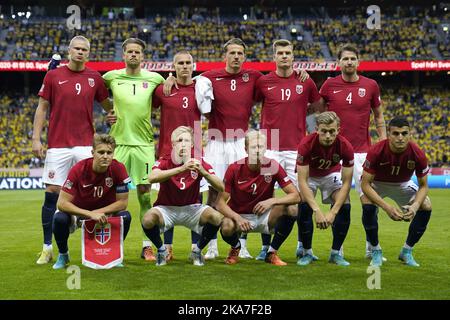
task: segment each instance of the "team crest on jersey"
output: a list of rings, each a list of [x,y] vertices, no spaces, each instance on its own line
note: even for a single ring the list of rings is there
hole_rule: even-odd
[[[102,226],[100,224],[96,224],[95,227],[95,239],[100,245],[104,245],[105,244],[110,240],[111,236],[111,226],[109,223]]]
[[[198,177],[198,172],[193,170],[194,171],[190,171],[192,179],[196,180]]]
[[[95,86],[95,82],[93,78],[88,78],[88,83],[90,87],[94,87]]]
[[[336,163],[340,161],[340,155],[338,154],[333,154],[332,159],[334,160],[332,161]]]
[[[359,88],[358,93],[358,94],[360,97],[364,97],[366,94],[366,89],[364,88]]]
[[[65,188],[70,190],[72,188],[73,184],[73,182],[69,180],[66,180],[65,184],[64,185]]]
[[[407,168],[410,170],[413,170],[415,167],[415,161],[411,160],[408,160],[407,164]]]
[[[296,85],[296,90],[297,94],[301,94],[303,91],[303,85]]]
[[[113,179],[111,177],[107,177],[105,180],[105,183],[107,187],[111,188],[113,185]]]
[[[148,88],[148,82],[143,82],[143,88],[146,89]]]
[[[53,170],[51,170],[48,172],[48,176],[50,179],[54,179],[54,178],[56,174],[57,173]]]
[[[264,175],[264,179],[266,183],[271,183],[272,179],[272,175],[269,174],[265,174],[267,175]]]
[[[248,73],[244,73],[242,76],[242,80],[245,82],[248,82],[249,80],[249,74]]]

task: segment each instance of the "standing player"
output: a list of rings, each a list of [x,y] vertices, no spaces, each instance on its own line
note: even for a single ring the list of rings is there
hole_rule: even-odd
[[[338,253],[346,237],[350,224],[350,203],[349,194],[351,186],[353,171],[354,154],[352,146],[344,137],[339,134],[339,128],[340,120],[334,112],[323,112],[316,119],[317,125],[316,132],[305,137],[300,144],[298,150],[297,170],[300,190],[305,202],[301,203],[297,222],[302,231],[301,236],[304,252],[303,257],[298,260],[297,264],[303,266],[310,264],[314,259],[311,249],[313,230],[313,222],[312,217],[313,213],[318,228],[325,229],[332,225],[333,237],[332,247],[329,262],[342,266],[351,265]],[[321,190],[323,204],[332,204],[329,213],[324,215],[315,199],[318,188]],[[342,175],[341,172],[341,160],[342,162]]]
[[[386,139],[386,131],[380,96],[380,91],[377,83],[373,80],[357,74],[357,69],[359,65],[358,54],[358,50],[351,45],[347,44],[338,49],[338,63],[341,70],[341,75],[326,80],[320,89],[320,93],[322,97],[320,110],[324,110],[327,106],[328,111],[334,111],[341,120],[341,133],[352,145],[355,153],[354,158],[355,163],[354,166],[353,177],[355,184],[355,189],[358,194],[361,194],[360,180],[363,171],[362,166],[371,143],[369,132],[370,115],[372,110],[374,116],[377,132],[381,140]],[[370,215],[369,209],[366,205],[370,203],[365,197],[360,197],[363,213],[363,222],[369,214]],[[371,247],[367,237],[366,246],[366,257],[371,257]]]
[[[143,229],[147,236],[151,239],[158,249],[156,259],[156,266],[166,265],[168,250],[162,242],[160,233],[170,229],[177,225],[183,225],[201,235],[196,245],[193,249],[190,257],[195,266],[204,266],[204,260],[201,250],[207,245],[211,238],[219,229],[223,218],[221,214],[209,206],[199,203],[200,181],[204,178],[218,191],[224,191],[223,182],[216,176],[211,166],[203,160],[199,160],[191,157],[193,152],[194,140],[192,127],[180,126],[173,131],[171,137],[173,148],[173,157],[167,158],[161,158],[155,164],[149,176],[150,183],[160,183],[160,188],[155,206],[145,214],[142,220]]]
[[[240,38],[232,38],[223,45],[223,54],[225,62],[225,68],[205,72],[200,75],[210,80],[214,96],[208,126],[208,140],[205,150],[205,160],[212,165],[218,177],[222,180],[229,164],[245,157],[244,136],[247,129],[254,101],[256,82],[262,75],[259,71],[248,69],[243,69],[243,64],[246,59],[245,55],[246,45]],[[216,236],[211,241],[204,259],[213,259],[218,256],[217,240]],[[217,199],[217,192],[210,187],[207,204],[214,207]],[[252,258],[246,247],[245,238],[241,238],[242,245],[239,257],[246,258]],[[303,81],[310,76],[303,71],[297,76]],[[265,238],[270,245],[270,236]]]
[[[290,41],[282,39],[273,42],[274,59],[276,63],[276,71],[263,76],[257,81],[256,88],[256,99],[263,101],[261,116],[261,129],[267,131],[268,143],[267,157],[274,159],[281,165],[288,175],[290,180],[297,186],[296,162],[297,156],[297,149],[301,140],[306,134],[306,119],[308,104],[313,104],[313,108],[319,102],[320,96],[316,86],[313,80],[309,79],[302,83],[297,77],[294,71],[293,66],[294,59],[293,52],[293,46]],[[291,206],[289,209],[292,215],[297,215],[298,210],[298,206]],[[269,246],[263,246],[260,256],[263,257]],[[299,248],[300,246],[300,225],[298,225]]]
[[[128,185],[130,181],[124,165],[113,159],[115,144],[114,138],[105,134],[99,135],[95,134],[93,141],[92,158],[85,159],[77,163],[70,171],[61,191],[57,204],[58,210],[54,216],[54,235],[59,251],[59,256],[52,269],[60,269],[65,267],[69,262],[68,245],[71,223],[77,224],[77,219],[91,219],[103,224],[107,223],[107,216],[122,216],[124,225],[123,238],[126,238],[131,222],[131,214],[126,210],[128,202]]]
[[[159,85],[154,92],[153,101],[153,109],[161,108],[160,129],[160,135],[157,153],[157,157],[167,159],[171,158],[172,149],[171,134],[178,126],[185,126],[193,128],[198,128],[198,130],[194,130],[194,143],[196,152],[201,156],[202,144],[201,119],[201,114],[196,99],[195,82],[192,78],[193,68],[193,59],[191,55],[188,51],[180,51],[174,55],[173,62],[176,74],[177,88],[172,87],[171,93],[166,97],[163,92],[163,85]],[[173,228],[168,230],[164,234],[164,242],[168,250],[168,255],[167,260],[171,260],[172,256]],[[197,243],[199,235],[192,231],[191,235],[193,247]]]
[[[242,161],[235,162],[229,166],[225,175],[225,191],[219,195],[218,209],[225,217],[222,227],[222,238],[232,246],[225,261],[228,264],[236,264],[239,259],[239,253],[241,245],[239,239],[239,232],[258,232],[266,234],[275,233],[264,261],[279,266],[287,265],[277,256],[277,251],[288,236],[295,222],[295,217],[291,216],[287,209],[289,205],[297,204],[301,199],[296,188],[289,179],[284,170],[275,160],[264,157],[267,140],[264,134],[258,131],[249,131],[245,137],[245,145],[248,156]],[[287,195],[278,198],[274,196],[274,188],[276,181]]]
[[[157,86],[164,82],[164,78],[157,73],[141,69],[146,45],[142,40],[135,38],[128,38],[122,44],[124,62],[125,60],[126,69],[115,70],[105,73],[103,77],[107,86],[112,92],[114,103],[114,110],[117,120],[112,126],[110,133],[116,139],[117,147],[115,158],[124,164],[134,184],[137,188],[137,193],[140,209],[140,220],[151,207],[150,188],[148,181],[148,174],[154,162],[155,154],[151,121],[152,94]],[[155,260],[150,241],[144,236],[141,257],[146,260]]]
[[[410,126],[407,120],[401,117],[395,117],[390,121],[388,130],[389,134],[388,139],[377,143],[369,149],[364,165],[361,186],[364,194],[371,203],[366,206],[368,214],[363,221],[367,236],[373,248],[371,266],[381,266],[383,261],[381,248],[379,244],[378,237],[377,206],[381,207],[393,221],[411,221],[406,241],[399,255],[399,259],[409,266],[419,267],[419,265],[414,259],[412,253],[413,246],[420,240],[425,231],[431,215],[432,208],[428,193],[427,176],[429,169],[425,153],[411,140]],[[394,200],[402,210],[395,207],[384,201],[383,197],[388,197]],[[417,176],[419,187],[410,179],[414,171]]]
[[[48,148],[45,158],[43,181],[46,185],[45,194],[45,199],[42,209],[42,224],[44,236],[44,245],[37,264],[44,264],[50,262],[53,256],[52,247],[52,223],[59,192],[71,167],[77,162],[91,156],[91,145],[94,132],[93,121],[93,110],[94,100],[98,101],[107,112],[112,108],[108,98],[108,92],[99,73],[86,67],[85,64],[88,59],[90,48],[89,40],[82,36],[75,36],[70,42],[68,50],[69,63],[65,66],[49,71],[44,78],[43,84],[38,94],[40,97],[33,124],[32,150],[34,155],[40,158],[44,157],[44,150],[40,137],[46,119],[46,115],[49,110],[48,143]]]

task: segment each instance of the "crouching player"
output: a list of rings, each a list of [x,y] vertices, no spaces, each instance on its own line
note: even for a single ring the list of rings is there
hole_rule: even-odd
[[[290,216],[287,209],[288,205],[294,205],[300,202],[300,196],[297,189],[289,179],[286,173],[277,161],[264,157],[267,140],[265,135],[258,131],[249,131],[245,137],[245,147],[248,157],[231,164],[226,171],[224,180],[225,184],[225,191],[221,193],[218,200],[217,209],[225,216],[222,226],[221,232],[223,239],[232,246],[225,261],[226,264],[236,264],[239,259],[240,246],[239,236],[241,232],[257,232],[265,234],[275,234],[268,250],[265,261],[274,265],[283,266],[287,264],[278,257],[277,251],[290,233],[295,222],[295,217]],[[274,187],[276,181],[287,195],[281,197],[274,197]]]
[[[201,235],[196,245],[192,250],[190,258],[196,266],[204,266],[204,258],[201,251],[209,242],[219,229],[223,219],[222,215],[211,207],[199,203],[200,182],[204,177],[214,189],[220,192],[224,190],[223,183],[214,173],[213,169],[208,163],[192,158],[194,141],[192,127],[180,126],[173,131],[171,135],[173,149],[171,157],[161,158],[156,162],[149,176],[149,183],[160,183],[160,189],[154,207],[145,214],[142,220],[142,226],[145,233],[158,249],[156,257],[156,265],[161,266],[167,263],[168,252],[161,239],[160,234],[172,228],[176,225],[182,225]]]
[[[304,255],[298,260],[297,264],[303,266],[310,264],[314,259],[312,252],[313,220],[313,212],[317,228],[325,229],[332,225],[333,239],[329,262],[342,266],[351,265],[338,253],[346,237],[350,223],[350,205],[349,194],[353,175],[354,151],[349,141],[339,134],[340,119],[335,112],[324,112],[317,116],[317,132],[311,134],[304,138],[299,145],[297,163],[298,178],[300,190],[305,202],[300,203],[299,207],[298,224],[302,226],[301,239],[304,249]],[[331,204],[331,210],[325,215],[321,210],[315,199],[318,188],[321,190],[323,204]]]
[[[416,144],[411,141],[410,125],[406,119],[401,117],[395,117],[390,122],[388,128],[388,139],[381,141],[370,148],[365,161],[361,187],[364,194],[372,204],[366,205],[363,217],[363,222],[367,237],[374,248],[370,265],[381,266],[383,256],[378,237],[377,207],[381,207],[393,221],[411,221],[406,241],[399,255],[399,259],[409,266],[419,267],[419,264],[413,259],[412,249],[425,232],[432,211],[431,202],[428,195],[427,175],[429,170],[425,154]],[[385,196],[393,199],[402,209],[397,208],[384,201]],[[410,179],[414,171],[417,176],[419,187]]]
[[[114,138],[106,134],[95,134],[93,141],[93,157],[81,161],[71,168],[59,195],[57,206],[58,210],[55,214],[53,220],[53,232],[59,251],[59,256],[52,269],[62,269],[69,263],[68,240],[70,232],[75,230],[78,220],[91,219],[103,224],[107,223],[107,216],[122,216],[124,225],[123,238],[126,238],[131,222],[131,214],[126,210],[128,203],[128,184],[130,179],[124,165],[113,159],[116,144]]]

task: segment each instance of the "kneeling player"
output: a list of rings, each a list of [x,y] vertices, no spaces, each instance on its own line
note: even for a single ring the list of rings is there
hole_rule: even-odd
[[[266,136],[258,131],[251,131],[245,135],[245,146],[248,157],[231,164],[227,169],[224,180],[225,184],[225,191],[220,194],[217,206],[218,210],[225,216],[221,231],[223,239],[232,246],[225,261],[228,265],[238,263],[240,248],[239,233],[244,232],[257,232],[265,234],[275,233],[264,261],[279,266],[287,265],[277,256],[277,251],[288,236],[295,222],[295,217],[290,216],[287,209],[288,205],[296,204],[301,200],[297,189],[289,179],[285,171],[275,160],[263,157],[266,150]],[[274,197],[274,187],[276,181],[287,195],[278,198]]]
[[[425,154],[416,144],[411,141],[410,125],[406,119],[401,117],[395,117],[390,122],[388,128],[388,139],[381,141],[370,148],[366,158],[362,180],[362,192],[373,204],[365,205],[363,209],[363,222],[367,237],[374,249],[370,265],[377,266],[382,266],[382,252],[378,239],[377,206],[382,208],[393,221],[411,221],[406,241],[399,255],[399,259],[409,266],[419,266],[412,256],[412,248],[417,243],[424,233],[430,218],[432,207],[428,195],[427,174],[429,170]],[[385,196],[393,199],[402,209],[397,208],[384,201]],[[410,179],[414,171],[417,176],[419,187]]]
[[[52,269],[62,269],[69,263],[68,242],[70,231],[76,224],[78,219],[91,219],[103,224],[107,222],[107,216],[122,216],[124,225],[123,238],[126,238],[131,222],[131,214],[126,210],[128,202],[128,184],[130,180],[124,165],[113,159],[116,144],[114,138],[105,134],[95,134],[93,142],[93,157],[80,161],[71,169],[59,195],[57,206],[58,210],[55,214],[53,220],[53,231],[59,251],[59,256]]]
[[[201,251],[209,242],[214,235],[219,229],[223,219],[222,215],[212,208],[199,202],[200,183],[203,177],[209,182],[211,186],[219,192],[224,191],[223,182],[215,175],[211,166],[206,162],[191,158],[192,149],[194,144],[192,127],[180,126],[173,131],[171,137],[173,147],[172,158],[160,158],[153,168],[149,176],[150,183],[160,183],[160,189],[154,207],[145,214],[142,221],[142,225],[145,233],[158,249],[156,260],[156,266],[166,265],[167,261],[168,251],[162,242],[160,234],[170,229],[176,225],[183,225],[201,235],[196,245],[193,249],[190,257],[194,265],[204,266],[204,258]]]
[[[340,121],[335,112],[323,112],[317,118],[317,132],[309,135],[303,139],[299,146],[297,164],[299,187],[305,201],[300,204],[298,219],[298,224],[302,227],[301,238],[304,249],[304,256],[298,260],[297,264],[303,266],[310,264],[314,259],[311,248],[312,244],[313,226],[312,214],[314,214],[316,224],[319,229],[327,229],[331,224],[333,233],[333,242],[329,262],[342,266],[351,265],[339,253],[348,231],[350,223],[350,205],[349,194],[352,180],[354,159],[352,146],[344,137],[338,134]],[[317,189],[321,189],[322,203],[332,205],[329,213],[325,216],[315,200]],[[342,175],[341,172],[341,159],[342,161]]]

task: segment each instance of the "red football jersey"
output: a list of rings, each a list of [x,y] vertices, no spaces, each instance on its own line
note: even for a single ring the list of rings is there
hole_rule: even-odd
[[[340,160],[344,167],[352,167],[354,163],[354,152],[350,142],[341,135],[337,135],[335,142],[331,146],[327,147],[322,146],[319,141],[319,135],[315,132],[305,137],[301,142],[298,149],[297,165],[302,166],[309,165],[309,177],[322,177],[334,172],[339,172],[341,168]]]
[[[78,72],[71,71],[67,66],[64,66],[47,72],[38,95],[46,100],[50,102],[50,112],[48,134],[48,148],[62,148],[78,146],[91,146],[94,133],[93,120],[93,112],[94,100],[101,102],[105,100],[109,96],[108,91],[101,76],[97,71],[87,68],[82,71]]]
[[[187,171],[172,177],[167,181],[160,183],[160,188],[157,199],[153,206],[161,205],[170,206],[184,206],[199,203],[200,183],[203,177],[196,171]],[[152,169],[168,170],[182,165],[177,165],[172,162],[171,158],[160,158],[154,165]],[[206,171],[207,171],[211,174],[215,174],[213,168],[206,162],[202,158],[202,164]]]
[[[172,148],[171,137],[173,130],[180,126],[188,126],[194,129],[194,122],[198,120],[198,125],[200,124],[201,114],[198,108],[195,93],[195,83],[187,86],[185,86],[178,84],[179,89],[173,87],[171,95],[167,97],[163,94],[163,85],[159,85],[154,92],[152,103],[154,108],[159,108],[161,105],[160,133],[157,158],[170,157]],[[198,150],[201,150],[202,142],[202,138],[201,125],[194,139],[197,142]]]
[[[292,183],[284,170],[276,160],[265,158],[263,162],[264,164],[260,171],[251,171],[248,166],[248,156],[243,164],[241,160],[230,165],[227,170],[224,177],[225,191],[231,195],[228,204],[233,211],[240,214],[251,214],[254,207],[257,203],[273,197],[274,191],[274,186],[276,181],[282,188]]]
[[[254,102],[254,93],[256,81],[263,75],[259,71],[251,70],[242,70],[236,74],[230,74],[224,69],[206,71],[202,75],[211,80],[213,89],[214,99],[212,102],[212,108],[209,120],[209,129],[216,129],[221,132],[224,140],[233,140],[234,137],[243,138],[248,128],[248,124]],[[234,135],[226,134],[227,129],[231,131],[241,129]],[[214,137],[209,130],[209,138],[219,140],[221,137]]]
[[[328,111],[334,111],[340,117],[340,132],[353,146],[355,153],[366,153],[371,144],[369,132],[369,126],[371,110],[379,107],[381,103],[379,86],[376,81],[359,75],[359,80],[355,82],[347,82],[343,80],[342,75],[330,78],[325,81],[320,90],[320,94],[326,102],[328,107]]]
[[[363,166],[364,170],[371,174],[375,175],[374,180],[376,181],[389,182],[405,182],[410,180],[415,170],[416,177],[420,178],[428,174],[429,170],[425,153],[414,143],[410,142],[406,150],[399,154],[393,153],[389,147],[389,141],[386,139],[372,146],[369,150]]]
[[[107,171],[103,173],[95,173],[92,168],[93,162],[93,158],[89,158],[80,161],[72,167],[64,184],[62,190],[70,194],[74,197],[72,202],[80,208],[88,210],[95,210],[110,205],[116,201],[116,193],[128,192],[127,184],[131,181],[124,165],[116,160],[113,160]]]
[[[256,88],[256,100],[263,100],[263,104],[261,114],[261,129],[267,129],[267,142],[268,149],[281,151],[290,150],[297,150],[299,143],[306,133],[306,119],[308,103],[316,102],[321,98],[314,82],[311,78],[302,83],[295,72],[287,78],[280,77],[275,72],[271,72],[263,76],[257,81]],[[278,144],[274,140],[273,129],[279,129],[279,139]]]

